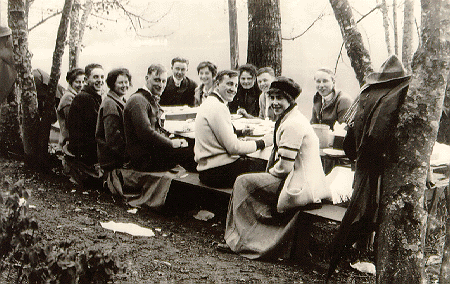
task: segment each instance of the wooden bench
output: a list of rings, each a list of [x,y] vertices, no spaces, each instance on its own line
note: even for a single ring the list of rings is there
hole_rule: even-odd
[[[311,209],[302,211],[304,214],[308,214],[312,217],[322,218],[328,220],[337,222],[341,222],[346,210],[346,208],[337,205],[329,204],[324,204],[319,208],[315,209]],[[217,188],[208,186],[203,184],[199,179],[198,173],[187,172],[187,173],[177,178],[173,179],[175,181],[184,184],[186,184],[200,188],[204,190],[215,192],[226,195],[230,196],[233,188]]]

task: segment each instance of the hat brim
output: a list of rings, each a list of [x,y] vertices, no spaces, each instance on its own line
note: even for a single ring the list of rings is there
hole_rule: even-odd
[[[365,84],[370,85],[389,82],[396,80],[399,80],[412,77],[410,76],[412,75],[406,75],[394,76],[386,78],[382,78],[384,77],[381,75],[386,75],[385,73],[381,73],[375,72],[370,74],[366,77]]]

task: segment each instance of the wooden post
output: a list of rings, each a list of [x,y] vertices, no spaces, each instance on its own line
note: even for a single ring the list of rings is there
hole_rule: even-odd
[[[231,69],[237,69],[239,65],[239,47],[238,40],[237,21],[237,17],[236,0],[228,0],[229,12],[229,22],[230,44],[230,57]]]

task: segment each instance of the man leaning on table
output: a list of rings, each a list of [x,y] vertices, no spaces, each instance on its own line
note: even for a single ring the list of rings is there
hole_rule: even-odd
[[[131,167],[136,170],[141,171],[165,171],[170,169],[179,164],[189,170],[195,170],[195,166],[192,148],[186,147],[188,143],[183,139],[170,139],[168,133],[163,128],[161,120],[161,116],[163,112],[159,104],[160,97],[166,86],[167,82],[167,72],[164,66],[157,64],[152,64],[148,69],[145,79],[145,85],[134,93],[127,102],[124,111],[124,124],[126,140],[126,148],[131,160]]]
[[[231,121],[231,116],[227,104],[232,101],[236,94],[238,82],[238,72],[229,70],[223,70],[218,73],[215,79],[213,92],[208,96],[199,108],[195,121],[195,144],[194,148],[195,160],[198,163],[197,168],[201,182],[207,185],[217,187],[232,187],[237,176],[243,173],[261,171],[265,171],[265,164],[255,159],[243,155],[251,153],[269,146],[273,145],[273,134],[267,134],[262,139],[254,141],[244,141],[238,139]]]

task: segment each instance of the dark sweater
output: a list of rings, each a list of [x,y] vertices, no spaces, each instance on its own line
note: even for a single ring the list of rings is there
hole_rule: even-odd
[[[121,168],[127,160],[125,138],[123,119],[123,114],[125,103],[116,93],[110,91],[100,106],[96,130],[96,138],[98,149],[98,158],[100,165],[103,169],[110,170],[117,168]]]
[[[136,169],[140,169],[143,164],[149,163],[151,159],[173,149],[172,143],[168,137],[166,131],[162,128],[161,117],[162,111],[157,98],[145,89],[138,89],[138,91],[132,95],[125,105],[124,114],[124,123],[126,142],[126,148],[131,160],[132,166]]]
[[[249,114],[255,117],[259,117],[259,97],[261,93],[259,89],[255,84],[252,88],[248,89],[244,89],[239,85],[236,96],[234,97],[233,101],[228,104],[229,105],[230,113],[236,113],[239,108],[244,108],[247,112]]]
[[[98,113],[102,99],[100,95],[96,92],[94,88],[86,85],[74,99],[71,105],[67,122],[67,126],[69,133],[69,145],[67,149],[79,159],[88,165],[91,165],[97,163],[97,147],[95,137],[96,126]]]
[[[196,82],[186,77],[182,80],[180,87],[176,87],[173,77],[174,76],[170,76],[167,81],[167,84],[165,89],[161,96],[160,105],[168,106],[185,105],[194,106],[194,102],[195,90],[197,86]]]

